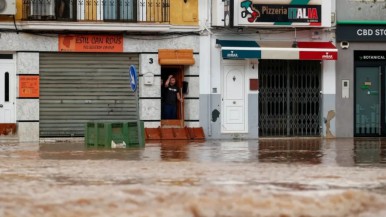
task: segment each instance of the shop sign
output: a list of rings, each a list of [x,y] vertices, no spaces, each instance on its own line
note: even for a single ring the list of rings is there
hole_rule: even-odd
[[[384,25],[338,25],[337,28],[336,33],[337,37],[337,41],[374,41],[372,42],[386,41],[386,26]]]
[[[256,0],[249,0],[239,1],[235,0],[234,23],[235,26],[254,26],[281,25],[312,26],[322,26],[322,4],[306,4],[310,1],[297,1],[298,4],[263,4]],[[323,1],[319,1],[320,3]]]
[[[26,98],[35,98],[39,97],[39,76],[33,75],[22,75],[24,76],[19,76],[19,97]]]
[[[354,55],[355,61],[386,61],[386,51],[354,51]]]
[[[123,35],[59,35],[59,52],[123,52]]]

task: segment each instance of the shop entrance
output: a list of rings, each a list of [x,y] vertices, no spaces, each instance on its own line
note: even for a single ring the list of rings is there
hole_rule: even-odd
[[[354,73],[354,126],[354,136],[367,137],[365,136],[375,137],[386,136],[386,104],[385,106],[386,98],[386,75],[385,77],[386,69],[386,51],[354,51],[355,64]]]
[[[2,62],[4,61],[0,60],[0,123],[15,123],[15,94],[15,68],[14,63],[6,62]]]
[[[259,64],[259,84],[260,88],[259,103],[259,134],[261,137],[268,136],[320,136],[321,132],[321,99],[320,95],[321,85],[321,65],[320,61],[315,61],[261,60]]]
[[[175,105],[168,104],[166,99],[168,96],[165,85],[170,75],[174,78],[176,82],[175,84],[177,88],[179,94],[183,99],[183,89],[184,71],[182,66],[162,66],[161,71],[161,125],[164,126],[184,127],[184,102],[181,102],[175,99]],[[168,110],[167,106],[175,106],[176,112],[175,117],[171,119],[170,113]],[[169,84],[170,86],[170,81]]]
[[[244,65],[230,64],[232,65],[224,65],[223,87],[222,102],[223,109],[222,122],[222,129],[221,127],[223,133],[247,133],[247,126],[246,124],[248,119],[247,115],[245,97],[245,69]]]
[[[385,129],[382,125],[385,125],[385,120],[381,125],[382,116],[384,116],[384,112],[382,112],[382,107],[384,110],[384,100],[382,100],[382,89],[384,89],[384,82],[380,82],[384,80],[382,75],[384,71],[381,66],[357,66],[355,69],[355,130],[355,136],[379,136],[383,134]]]
[[[132,64],[138,69],[139,59],[138,54],[102,53],[40,53],[40,107],[39,111],[40,115],[40,137],[83,137],[85,132],[84,127],[87,122],[92,122],[96,121],[109,122],[134,121],[138,120],[137,101],[137,92],[130,91],[129,69]]]

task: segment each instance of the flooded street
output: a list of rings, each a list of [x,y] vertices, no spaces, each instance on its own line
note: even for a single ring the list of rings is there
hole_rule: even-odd
[[[12,143],[4,141],[0,143],[0,216],[77,216],[181,216],[185,217],[276,216],[286,217],[305,216],[386,216],[386,139],[339,139],[333,140],[311,139],[261,139],[246,141],[212,141],[189,143],[178,141],[147,143],[145,148],[136,147],[125,149],[86,149],[81,142],[52,142],[48,141],[37,144]]]

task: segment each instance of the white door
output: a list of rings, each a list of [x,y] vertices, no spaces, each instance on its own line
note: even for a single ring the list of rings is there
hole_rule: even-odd
[[[15,123],[15,81],[14,64],[12,63],[1,63],[0,61],[0,123]]]
[[[240,65],[241,66],[224,66],[223,92],[222,101],[223,106],[222,125],[222,132],[237,133],[242,133],[247,131],[246,126],[245,95],[245,89],[244,66]]]

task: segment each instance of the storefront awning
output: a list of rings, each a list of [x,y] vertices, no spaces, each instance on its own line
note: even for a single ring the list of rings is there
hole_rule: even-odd
[[[195,61],[193,57],[193,50],[185,49],[176,50],[172,49],[159,49],[158,52],[158,60],[160,65],[194,65]]]
[[[262,42],[250,41],[228,40],[217,40],[216,43],[221,46],[222,56],[225,59],[243,59],[247,58],[268,59],[302,60],[337,60],[337,48],[330,42],[295,42],[297,43],[289,42]]]

